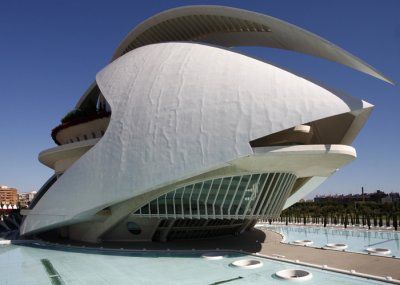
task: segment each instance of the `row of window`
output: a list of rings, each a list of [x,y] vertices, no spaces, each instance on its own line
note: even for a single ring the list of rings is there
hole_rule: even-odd
[[[289,173],[265,173],[219,178],[200,182],[176,189],[153,200],[139,209],[134,214],[142,216],[167,217],[174,218],[180,217],[183,218],[236,218],[274,216],[279,214],[296,180],[296,176]]]
[[[84,134],[84,135],[80,137],[78,136],[74,138],[71,138],[63,144],[75,143],[74,142],[86,141],[86,140],[98,138],[104,136],[104,132],[105,133],[102,129],[99,133],[93,132],[92,131],[90,135]]]

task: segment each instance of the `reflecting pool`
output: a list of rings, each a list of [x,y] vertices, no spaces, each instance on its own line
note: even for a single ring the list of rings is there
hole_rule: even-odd
[[[235,252],[221,252],[222,258],[214,258],[216,254],[207,254],[203,252],[193,251],[180,252],[164,251],[159,252],[141,251],[93,249],[62,246],[51,246],[32,243],[24,245],[0,245],[0,264],[1,284],[122,284],[254,284],[282,284],[290,282],[276,278],[275,272],[286,269],[303,270],[312,273],[312,278],[301,283],[308,284],[382,284],[387,283],[322,270],[283,262],[252,255],[247,255]],[[241,268],[230,264],[241,259],[249,259],[259,261],[250,263],[263,265],[251,268]]]

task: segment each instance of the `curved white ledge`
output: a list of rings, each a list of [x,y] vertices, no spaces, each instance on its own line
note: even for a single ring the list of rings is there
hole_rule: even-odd
[[[260,147],[253,148],[254,155],[263,155],[267,153],[271,155],[292,154],[300,152],[304,154],[343,154],[351,156],[356,156],[356,152],[354,147],[346,145],[337,144],[333,144],[327,145],[320,144],[316,145],[304,145],[282,146]]]
[[[55,168],[55,163],[58,161],[69,158],[74,157],[77,159],[80,157],[95,145],[101,138],[97,138],[95,139],[91,139],[83,141],[77,142],[72,143],[59,146],[45,150],[39,153],[39,161],[43,164],[53,169]]]
[[[245,157],[231,162],[231,164],[245,169],[248,171],[258,171],[263,168],[267,164],[272,171],[280,171],[285,170],[293,173],[299,177],[305,177],[316,176],[327,177],[333,174],[336,170],[353,161],[356,157],[356,152],[353,147],[345,145],[298,145],[296,146],[286,146],[253,148],[254,155]]]

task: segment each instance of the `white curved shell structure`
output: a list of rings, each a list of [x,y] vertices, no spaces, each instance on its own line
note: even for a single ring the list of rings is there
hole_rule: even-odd
[[[91,242],[161,240],[204,237],[239,233],[252,227],[258,218],[276,218],[281,211],[309,193],[339,168],[353,160],[357,155],[350,145],[370,113],[372,106],[364,101],[342,94],[335,93],[310,81],[269,64],[223,48],[198,42],[185,42],[160,40],[126,50],[127,45],[146,29],[140,26],[116,50],[125,50],[123,56],[114,56],[115,60],[97,74],[96,81],[78,103],[81,108],[95,98],[97,107],[104,111],[101,116],[81,119],[57,127],[53,137],[60,146],[41,152],[39,159],[55,170],[55,176],[46,184],[26,214],[20,234],[44,234],[50,231],[66,238]],[[165,13],[171,18],[205,8],[192,7]],[[221,15],[240,18],[240,10],[221,7]],[[244,11],[245,16],[252,12]],[[218,38],[218,32],[212,36]]]

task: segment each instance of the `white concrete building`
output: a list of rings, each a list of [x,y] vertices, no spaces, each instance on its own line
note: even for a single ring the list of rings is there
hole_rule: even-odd
[[[56,172],[37,194],[25,216],[20,232],[24,235],[55,233],[65,238],[89,242],[166,240],[207,237],[240,233],[252,227],[257,220],[277,217],[283,209],[291,205],[312,191],[338,169],[355,159],[357,153],[351,144],[372,111],[372,105],[359,99],[343,94],[272,65],[234,51],[229,47],[253,45],[286,49],[327,59],[350,67],[388,82],[387,78],[370,66],[333,44],[309,32],[272,17],[234,8],[215,6],[192,6],[168,10],[146,20],[129,33],[116,50],[109,65],[98,73],[95,81],[77,103],[75,111],[67,116],[62,124],[53,130],[52,135],[58,146],[40,153],[39,160]]]

